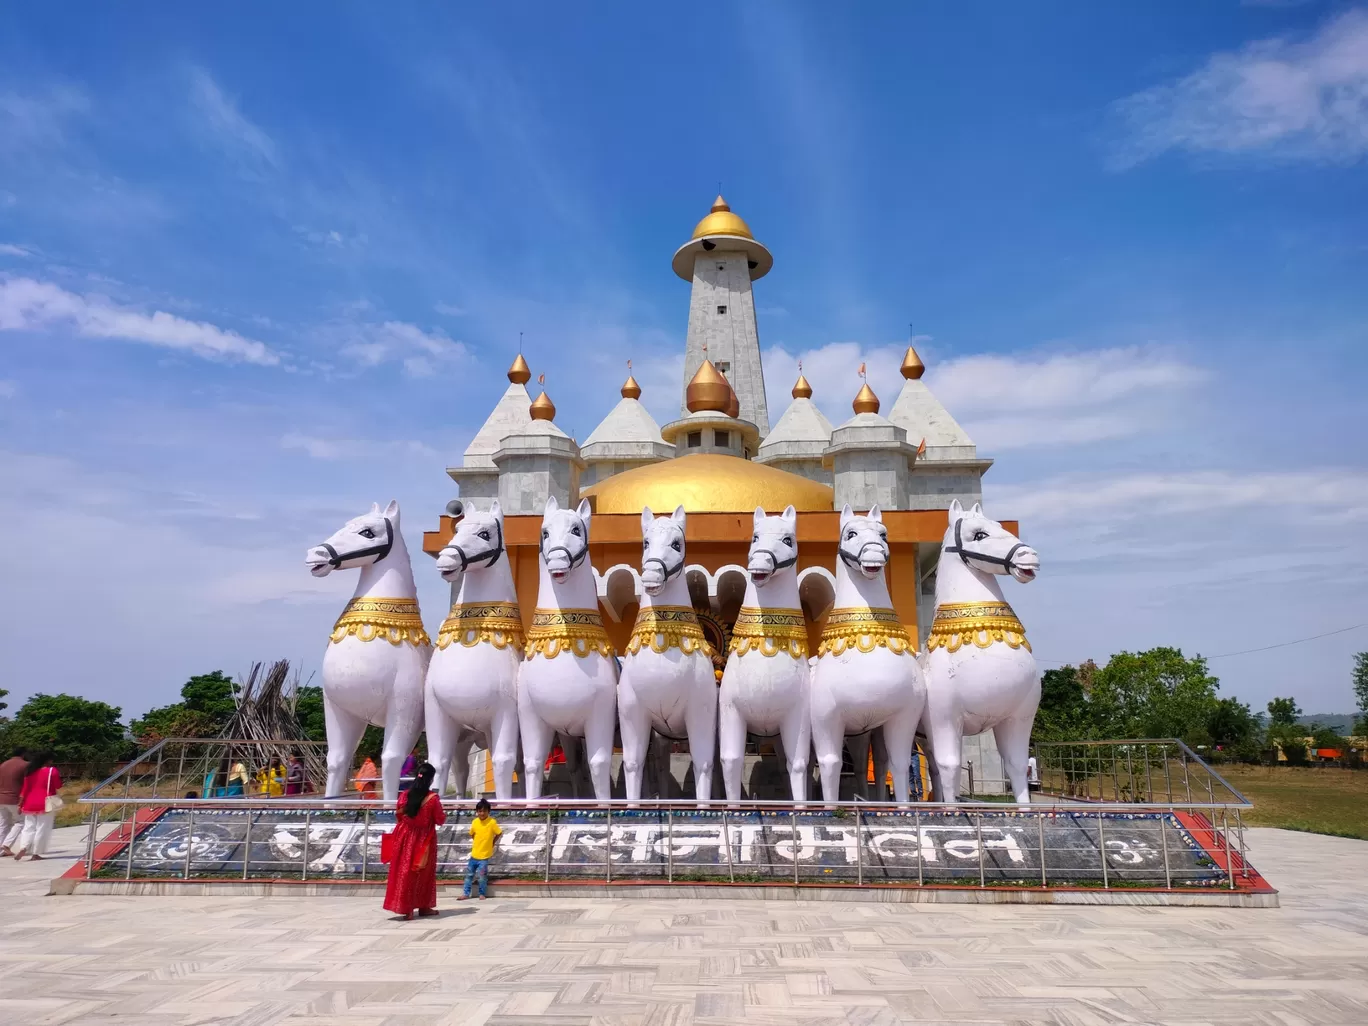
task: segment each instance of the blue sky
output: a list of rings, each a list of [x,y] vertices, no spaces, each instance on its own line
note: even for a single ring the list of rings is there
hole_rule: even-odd
[[[171,699],[188,674],[286,655],[314,668],[351,580],[309,578],[302,554],[371,502],[399,498],[412,549],[455,489],[444,474],[492,406],[518,339],[558,405],[558,424],[583,439],[613,403],[629,357],[660,421],[677,408],[688,290],[668,265],[719,186],[777,259],[756,293],[773,417],[778,416],[800,357],[831,417],[844,419],[861,360],[888,403],[910,323],[934,390],[996,463],[984,483],[989,513],[1019,519],[1046,563],[1039,582],[1011,593],[1043,661],[1063,662],[1166,643],[1217,656],[1368,622],[1368,468],[1363,454],[1368,308],[1368,10],[1341,4],[806,5],[749,3],[694,9],[602,4],[475,8],[310,4],[234,9],[9,6],[0,12],[0,486],[8,510],[2,675],[12,704],[38,689],[104,697],[132,713]],[[1277,693],[1324,711],[1351,708],[1350,653],[1368,646],[1361,629],[1293,647],[1214,660],[1224,691],[1261,706]],[[445,588],[422,556],[416,566],[429,627],[441,620]]]

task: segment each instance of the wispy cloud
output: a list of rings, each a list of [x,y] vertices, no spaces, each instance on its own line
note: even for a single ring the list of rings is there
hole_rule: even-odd
[[[372,440],[341,438],[328,438],[293,432],[282,437],[280,443],[282,449],[303,451],[312,458],[324,461],[336,461],[361,457],[401,455],[415,457],[435,462],[440,458],[437,451],[424,443],[416,440]]]
[[[24,247],[13,244],[5,243],[0,243],[0,255],[4,255],[22,258],[27,258],[32,255],[31,251]]]
[[[1199,154],[1250,154],[1284,159],[1353,162],[1368,154],[1368,12],[1353,9],[1324,23],[1312,37],[1300,42],[1281,37],[1253,43],[1238,51],[1214,54],[1201,68],[1181,79],[1139,92],[1116,103],[1115,112],[1125,132],[1111,159],[1114,167],[1122,170],[1173,149]]]
[[[0,279],[0,331],[46,331],[67,329],[85,337],[119,339],[183,351],[205,358],[272,366],[281,363],[281,356],[263,343],[205,322],[196,322],[162,311],[149,314],[116,305],[104,297],[78,295],[52,283],[20,277]]]
[[[470,356],[468,347],[462,342],[454,340],[440,330],[426,331],[414,324],[402,321],[365,322],[360,320],[331,324],[324,329],[324,334],[332,336],[338,341],[340,353],[362,367],[373,367],[397,360],[412,377],[429,377],[437,373],[441,367],[465,360]]]
[[[438,313],[445,316],[456,317],[466,316],[467,311],[464,307],[444,302],[439,302],[434,305],[434,310]]]
[[[0,91],[0,154],[19,154],[45,150],[61,144],[64,140],[70,118],[89,111],[90,103],[84,92],[67,84],[55,84],[40,92]]]
[[[225,94],[211,75],[203,68],[195,67],[190,70],[190,97],[211,139],[234,158],[256,168],[276,166],[278,162],[277,147],[269,135],[240,111],[235,100]]]

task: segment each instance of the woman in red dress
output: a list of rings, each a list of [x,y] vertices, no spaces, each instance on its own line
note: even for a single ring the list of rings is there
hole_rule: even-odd
[[[412,784],[399,798],[396,810],[397,822],[394,833],[384,908],[412,920],[415,909],[421,916],[436,916],[437,827],[446,821],[438,794],[430,790],[436,771],[430,763],[424,763],[419,768]]]

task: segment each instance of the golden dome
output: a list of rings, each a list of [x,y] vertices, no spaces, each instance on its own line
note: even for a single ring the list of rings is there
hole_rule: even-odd
[[[914,348],[909,345],[900,369],[902,376],[906,379],[918,379],[922,377],[925,367]]]
[[[631,374],[621,388],[621,394],[623,398],[638,399],[643,392],[639,385]]]
[[[538,398],[531,403],[529,409],[530,415],[533,420],[553,421],[556,411],[554,404],[549,398],[545,391],[542,391]]]
[[[711,208],[711,212],[697,224],[692,236],[695,240],[709,236],[722,235],[754,239],[751,231],[745,221],[734,213],[720,194]]]
[[[525,384],[531,379],[530,369],[521,353],[519,353],[514,360],[507,373],[508,380],[513,383],[520,384]]]
[[[729,400],[725,412],[726,416],[733,418],[739,418],[739,399],[728,381]]]
[[[794,399],[802,398],[807,399],[811,398],[813,391],[805,376],[800,372],[799,377],[792,390],[791,394]]]
[[[833,507],[833,489],[829,486],[795,474],[733,456],[717,454],[694,454],[664,461],[611,476],[583,490],[581,495],[593,497],[595,513],[639,513],[644,506],[659,510],[682,504],[687,512],[720,512],[749,513],[759,506],[775,514],[791,503],[799,511],[830,511]]]
[[[852,408],[856,414],[872,413],[877,414],[880,408],[880,401],[865,382],[852,403]]]
[[[686,389],[686,406],[689,412],[710,411],[725,412],[728,406],[731,389],[725,378],[706,357]]]

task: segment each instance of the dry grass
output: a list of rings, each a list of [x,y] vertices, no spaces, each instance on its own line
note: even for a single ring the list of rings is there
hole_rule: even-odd
[[[1325,768],[1223,764],[1216,770],[1254,803],[1254,809],[1242,816],[1246,825],[1278,827],[1309,832],[1368,839],[1368,771]]]

